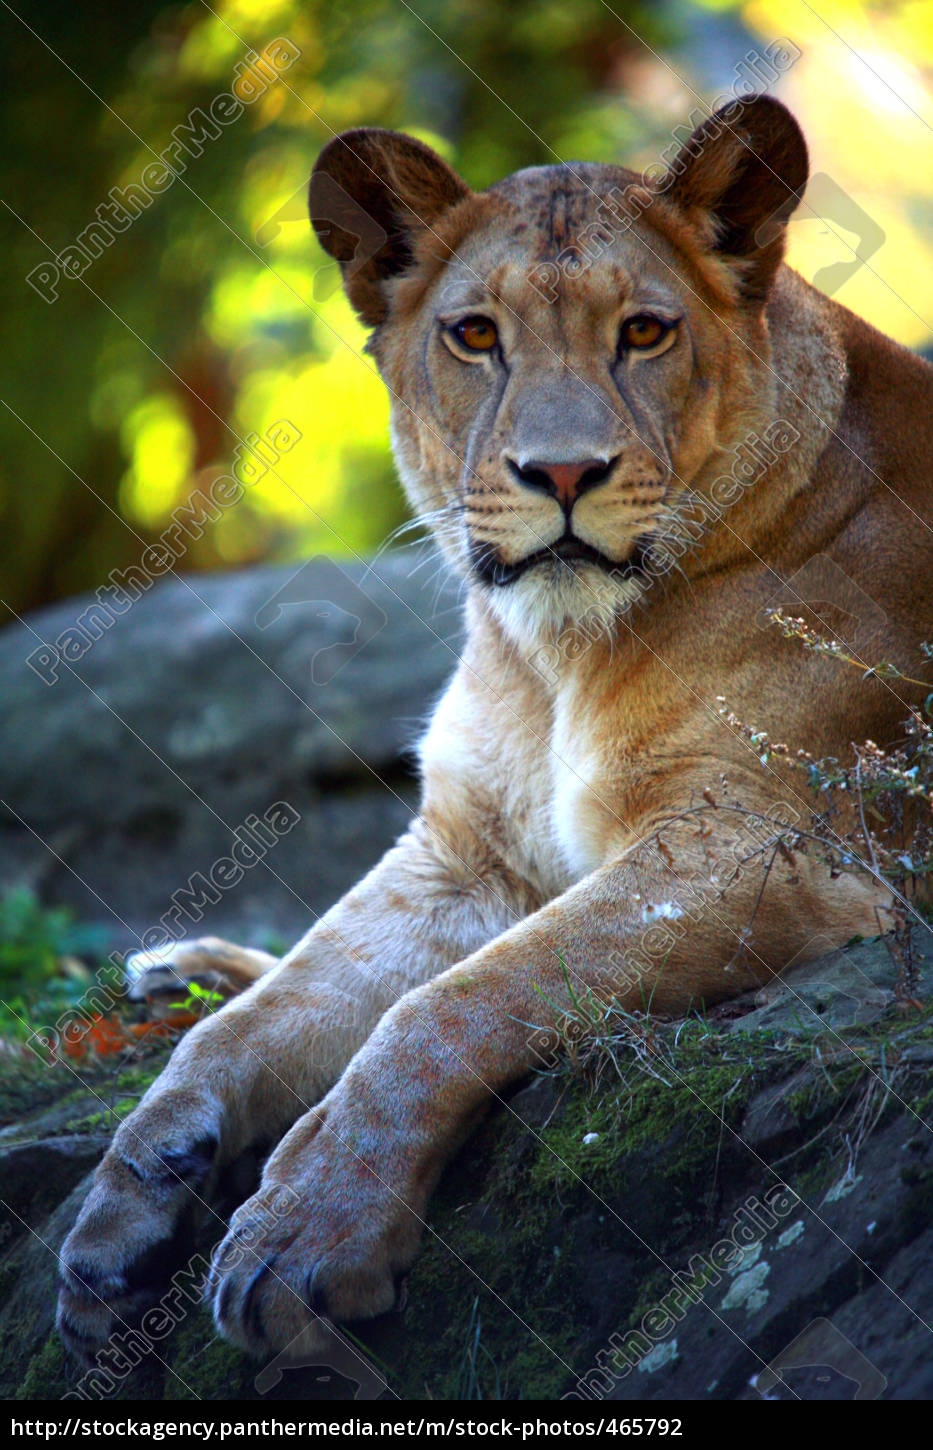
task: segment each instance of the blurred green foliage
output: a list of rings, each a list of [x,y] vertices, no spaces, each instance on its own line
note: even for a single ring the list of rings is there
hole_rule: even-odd
[[[372,550],[405,515],[388,450],[386,396],[361,348],[365,340],[304,217],[304,187],[315,156],[334,132],[363,123],[411,130],[439,148],[478,188],[519,167],[559,158],[652,162],[698,104],[729,87],[737,61],[755,46],[790,34],[803,56],[776,88],[803,120],[816,162],[878,222],[888,240],[837,298],[911,346],[928,340],[933,298],[929,177],[933,9],[914,0],[834,0],[831,28],[813,9],[766,0],[370,0],[140,0],[128,7],[106,0],[12,0],[1,9],[0,189],[4,250],[0,290],[0,565],[0,595],[17,611],[105,583],[108,571],[129,567],[192,494],[226,470],[238,441],[285,417],[301,431],[301,441],[190,546],[178,567],[194,571],[325,551],[337,555]],[[299,49],[298,59],[214,138],[78,278],[61,278],[57,300],[49,304],[23,279],[81,235],[113,187],[129,187],[171,142],[173,131],[256,66],[278,35]],[[835,237],[818,224],[791,227],[791,261],[810,277]]]
[[[5,246],[0,317],[2,395],[21,420],[1,408],[0,533],[3,597],[17,610],[103,583],[109,570],[128,567],[198,485],[225,470],[237,441],[284,415],[300,427],[303,441],[190,548],[181,567],[201,569],[323,550],[336,554],[373,549],[405,512],[388,453],[386,400],[368,362],[359,360],[364,336],[330,277],[303,213],[302,192],[315,156],[333,133],[361,123],[407,128],[438,146],[477,186],[547,157],[550,146],[562,156],[617,157],[647,128],[618,95],[627,60],[640,46],[600,0],[512,0],[508,7],[477,0],[366,0],[220,0],[173,5],[142,0],[126,8],[95,0],[76,6],[47,0],[2,18],[5,79],[0,170]],[[77,278],[62,278],[57,300],[48,304],[23,279],[75,239],[114,186],[127,187],[170,142],[172,130],[231,86],[238,64],[281,34],[300,49],[300,59],[234,122]],[[663,45],[673,32],[654,6],[617,0],[613,7],[651,46]],[[264,247],[255,235],[297,192],[297,202]]]
[[[40,904],[31,891],[19,888],[0,898],[0,1038],[28,1036],[35,1022],[54,1019],[79,1001],[91,978],[86,963],[100,964],[104,958],[109,937],[105,929],[77,922],[68,908],[48,908]]]

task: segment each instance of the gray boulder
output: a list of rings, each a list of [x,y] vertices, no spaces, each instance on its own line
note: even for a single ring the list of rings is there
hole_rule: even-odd
[[[171,909],[173,894],[230,854],[236,829],[256,846],[257,832],[245,824],[283,801],[299,818],[233,886],[215,885],[190,931],[226,934],[255,945],[288,945],[368,868],[405,827],[418,797],[408,752],[426,714],[455,666],[459,615],[455,588],[437,581],[437,559],[419,550],[384,557],[369,567],[317,558],[297,568],[263,568],[219,576],[194,576],[155,583],[122,612],[91,597],[69,600],[0,631],[2,798],[0,813],[0,873],[5,884],[29,885],[44,900],[72,905],[83,921],[107,924],[115,946],[129,945]]]
[[[933,1135],[931,1131],[931,1013],[906,1003],[883,941],[794,972],[770,1002],[742,998],[719,1015],[648,1027],[628,1017],[604,1024],[592,1050],[522,1085],[494,1110],[449,1166],[431,1205],[424,1247],[411,1272],[405,1310],[361,1324],[315,1362],[253,1361],[218,1340],[201,1293],[207,1260],[234,1203],[250,1192],[259,1164],[241,1161],[185,1252],[178,1280],[187,1292],[171,1335],[136,1353],[125,1373],[91,1382],[67,1359],[53,1328],[57,1250],[89,1185],[76,1181],[164,1060],[160,1057],[83,1072],[83,1086],[63,1063],[45,1077],[45,1107],[24,1112],[22,1074],[0,1071],[0,1169],[21,1207],[0,1222],[0,1393],[13,1399],[57,1397],[246,1400],[359,1398],[596,1399],[648,1401],[855,1398],[929,1399],[933,1391],[928,1325],[933,1314]],[[933,985],[933,955],[926,953],[914,990],[926,1001]],[[34,1180],[40,1162],[47,1166],[41,1192]],[[821,972],[835,990],[816,991]]]

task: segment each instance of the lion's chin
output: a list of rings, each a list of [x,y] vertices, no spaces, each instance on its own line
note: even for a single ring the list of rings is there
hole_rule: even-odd
[[[588,560],[576,560],[571,567],[556,560],[539,562],[503,587],[490,586],[484,590],[487,603],[511,639],[520,646],[536,648],[554,641],[570,626],[584,629],[591,639],[608,632],[643,594],[644,584],[637,569],[613,568]]]

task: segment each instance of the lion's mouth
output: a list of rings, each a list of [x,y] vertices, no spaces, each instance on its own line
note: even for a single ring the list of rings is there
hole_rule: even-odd
[[[472,562],[474,571],[483,582],[499,587],[509,586],[535,566],[558,561],[573,570],[575,563],[590,563],[608,572],[616,572],[625,579],[636,571],[642,558],[642,547],[639,542],[625,561],[614,560],[591,545],[583,541],[568,530],[559,540],[512,563],[503,562],[487,545],[475,544],[472,549]]]

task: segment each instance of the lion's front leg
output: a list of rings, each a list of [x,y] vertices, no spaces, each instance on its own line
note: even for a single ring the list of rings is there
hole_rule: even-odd
[[[379,1074],[346,1075],[318,1106],[291,1129],[269,1161],[259,1190],[233,1217],[228,1235],[216,1251],[211,1275],[215,1320],[223,1335],[255,1355],[274,1349],[309,1355],[321,1346],[322,1318],[340,1321],[369,1317],[390,1310],[397,1302],[400,1280],[416,1255],[427,1205],[443,1161],[426,1140],[422,1154],[402,1126],[393,1091],[379,1091]],[[245,1258],[239,1248],[244,1234],[255,1249],[253,1257]],[[284,1202],[285,1212],[274,1212]]]
[[[383,1312],[394,1303],[398,1280],[415,1257],[431,1192],[447,1158],[494,1096],[533,1067],[554,1038],[585,1027],[586,1004],[615,1003],[627,1010],[681,1015],[772,979],[821,927],[843,944],[868,906],[854,882],[834,882],[831,897],[808,888],[806,862],[755,864],[723,899],[690,849],[672,867],[647,846],[588,878],[443,974],[413,990],[386,1015],[321,1104],[294,1126],[268,1162],[259,1194],[241,1209],[213,1267],[215,1317],[222,1334],[250,1350],[313,1349],[320,1314],[350,1320]],[[286,1185],[297,1192],[300,1204],[269,1227],[267,1204]],[[251,1228],[260,1266],[236,1256],[236,1230]]]
[[[252,1144],[271,1143],[325,1091],[361,1038],[326,1032],[326,1026],[349,1015],[342,992],[321,981],[305,981],[296,987],[289,1011],[281,993],[263,1007],[250,992],[195,1027],[180,1044],[163,1073],[128,1119],[121,1124],[99,1169],[78,1219],[62,1248],[58,1324],[64,1341],[80,1358],[89,1356],[138,1311],[183,1257],[197,1215],[207,1212],[216,1171]],[[293,1034],[306,1050],[299,1057],[287,1039]]]
[[[87,1356],[134,1315],[181,1255],[193,1213],[206,1212],[216,1170],[250,1146],[272,1144],[324,1096],[388,1008],[409,990],[500,932],[511,915],[499,889],[491,890],[456,859],[447,857],[430,833],[416,826],[384,859],[274,970],[190,1032],[134,1113],[120,1126],[75,1226],[63,1246],[58,1323],[64,1340],[80,1356]]]

